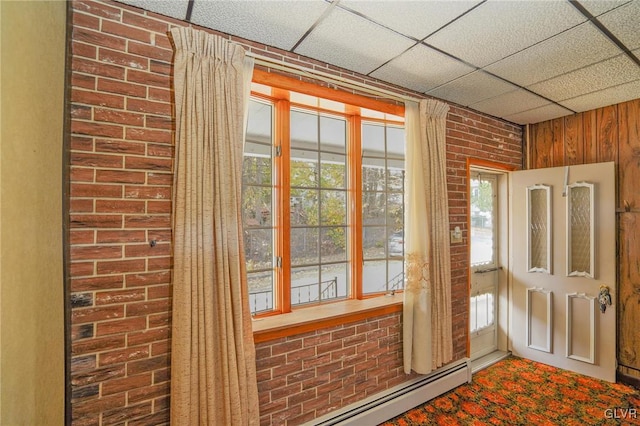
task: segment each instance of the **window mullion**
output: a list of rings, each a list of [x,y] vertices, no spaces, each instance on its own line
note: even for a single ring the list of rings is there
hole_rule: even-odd
[[[290,120],[290,104],[288,100],[278,100],[276,104],[276,130],[275,143],[280,155],[275,158],[276,176],[276,203],[279,211],[276,230],[274,237],[276,254],[282,258],[281,267],[276,269],[276,290],[277,306],[282,313],[291,312],[291,260],[290,237],[291,232],[290,225]]]
[[[355,299],[363,299],[362,276],[363,265],[362,220],[362,146],[361,142],[362,128],[362,121],[360,116],[355,115],[348,118],[349,128],[347,158],[348,167],[347,196],[347,204],[349,207],[349,218],[348,222],[349,230],[347,234],[349,237],[349,254],[351,278],[351,293]]]

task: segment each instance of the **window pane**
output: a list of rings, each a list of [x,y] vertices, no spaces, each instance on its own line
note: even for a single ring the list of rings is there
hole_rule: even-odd
[[[363,165],[362,199],[363,211],[363,254],[365,261],[363,269],[363,294],[394,291],[402,288],[404,280],[403,263],[405,245],[403,232],[404,214],[404,129],[377,123],[363,123],[362,131],[363,137],[362,145]]]
[[[324,152],[328,152],[340,154],[346,154],[346,124],[345,120],[326,116],[320,116],[320,143],[321,145],[320,150]]]
[[[247,124],[246,140],[261,143],[270,146],[272,139],[273,107],[269,104],[255,100],[250,100]]]
[[[321,299],[325,301],[338,298],[343,298],[349,296],[349,291],[347,267],[347,263],[338,263],[340,264],[323,265],[321,271]]]
[[[245,228],[272,226],[272,187],[250,186],[245,186],[243,193],[243,211],[242,211]]]
[[[296,110],[292,110],[290,116],[290,127],[291,148],[301,148],[314,151],[318,151],[318,117],[316,113],[303,112]]]
[[[298,268],[292,268],[291,277],[291,301],[292,305],[304,304],[318,301],[320,296],[319,267],[318,265]]]
[[[387,257],[386,255],[387,249],[386,247],[387,243],[387,231],[385,226],[377,227],[367,226],[362,229],[363,235],[362,234],[363,246],[363,253],[364,259],[383,259]]]
[[[390,193],[387,197],[387,223],[392,230],[398,230],[403,228],[404,213],[404,201],[402,193]]]
[[[305,153],[308,157],[311,152],[298,150],[291,155],[296,154],[296,156],[292,158],[290,163],[291,175],[291,187],[297,187],[312,188],[317,186],[318,182],[318,171],[317,167],[318,163],[315,159],[303,158],[300,154]],[[314,152],[310,154],[317,155],[318,154]]]
[[[494,254],[494,223],[493,219],[494,203],[494,185],[495,179],[490,178],[470,179],[471,193],[470,205],[471,215],[471,228],[470,232],[471,240],[471,265],[492,263],[495,259]]]
[[[384,225],[386,222],[386,207],[385,203],[386,199],[386,193],[382,192],[363,192],[363,225]]]
[[[248,229],[244,231],[244,237],[245,259],[248,271],[263,270],[271,268],[273,260],[272,241],[272,228],[266,229]]]
[[[346,225],[347,222],[346,217],[346,191],[340,191],[322,190],[321,193],[322,198],[321,215],[321,225]]]
[[[242,215],[244,230],[244,244],[248,283],[250,308],[252,313],[273,310],[274,277],[273,228],[273,177],[274,173],[272,156],[273,124],[273,106],[263,101],[250,100],[246,139],[244,146],[243,170]]]
[[[346,188],[346,156],[338,154],[321,153],[321,186],[324,188]]]
[[[368,157],[385,157],[385,141],[384,126],[368,123],[363,123],[362,128],[362,155]]]
[[[298,189],[291,189],[290,206],[290,218],[292,226],[301,225],[318,225],[319,216],[318,203],[318,190]]]
[[[330,227],[330,228],[321,228],[321,239],[320,244],[321,250],[322,262],[330,262],[343,261],[347,260],[347,242],[346,227]]]
[[[404,129],[395,127],[387,127],[387,154],[389,158],[393,158],[404,159],[405,153]]]
[[[272,271],[267,271],[269,272],[248,273],[248,285],[250,290],[249,297],[250,310],[252,314],[258,313],[264,311],[268,311],[273,309],[273,292]]]
[[[388,180],[388,186],[389,190],[394,191],[404,192],[405,173],[404,168],[404,162],[396,161],[394,167],[389,167],[388,172],[389,179]]]
[[[302,265],[317,264],[319,261],[319,254],[318,250],[319,244],[319,232],[318,228],[310,228],[304,227],[302,228],[291,228],[291,263],[295,266]]]

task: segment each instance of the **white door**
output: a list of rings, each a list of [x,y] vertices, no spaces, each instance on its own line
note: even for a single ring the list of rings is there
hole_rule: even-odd
[[[475,171],[471,171],[470,182],[470,226],[471,248],[470,291],[470,359],[475,359],[497,350],[498,292],[498,228],[497,200],[498,194],[497,175]]]
[[[510,234],[511,238],[510,285],[510,315],[509,330],[510,348],[515,355],[601,379],[614,382],[616,369],[616,281],[615,174],[614,163],[595,164],[521,171],[510,173]],[[599,292],[609,290],[612,305],[604,299],[604,310],[600,309]]]

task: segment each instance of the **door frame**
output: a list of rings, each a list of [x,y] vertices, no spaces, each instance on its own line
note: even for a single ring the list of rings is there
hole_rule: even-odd
[[[502,268],[497,271],[498,279],[496,329],[497,327],[497,350],[508,351],[509,312],[508,307],[508,281],[510,240],[509,235],[509,218],[508,214],[509,202],[508,198],[509,190],[509,172],[516,171],[516,167],[481,159],[467,158],[466,166],[467,204],[467,232],[470,233],[471,219],[471,188],[469,183],[473,172],[479,170],[494,174],[498,177],[497,187],[498,197],[498,224],[497,235],[498,245],[497,262]],[[471,288],[472,277],[471,272],[471,242],[469,234],[467,249],[467,259],[469,259],[467,271],[467,298],[468,302],[467,317],[467,356],[471,358],[470,308]]]

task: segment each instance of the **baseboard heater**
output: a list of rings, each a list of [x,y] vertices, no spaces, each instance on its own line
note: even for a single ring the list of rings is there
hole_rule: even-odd
[[[447,392],[464,383],[471,382],[472,369],[469,359],[464,359],[445,366],[428,374],[417,378],[394,387],[336,411],[315,419],[307,424],[317,426],[344,425],[362,426],[377,425]]]

